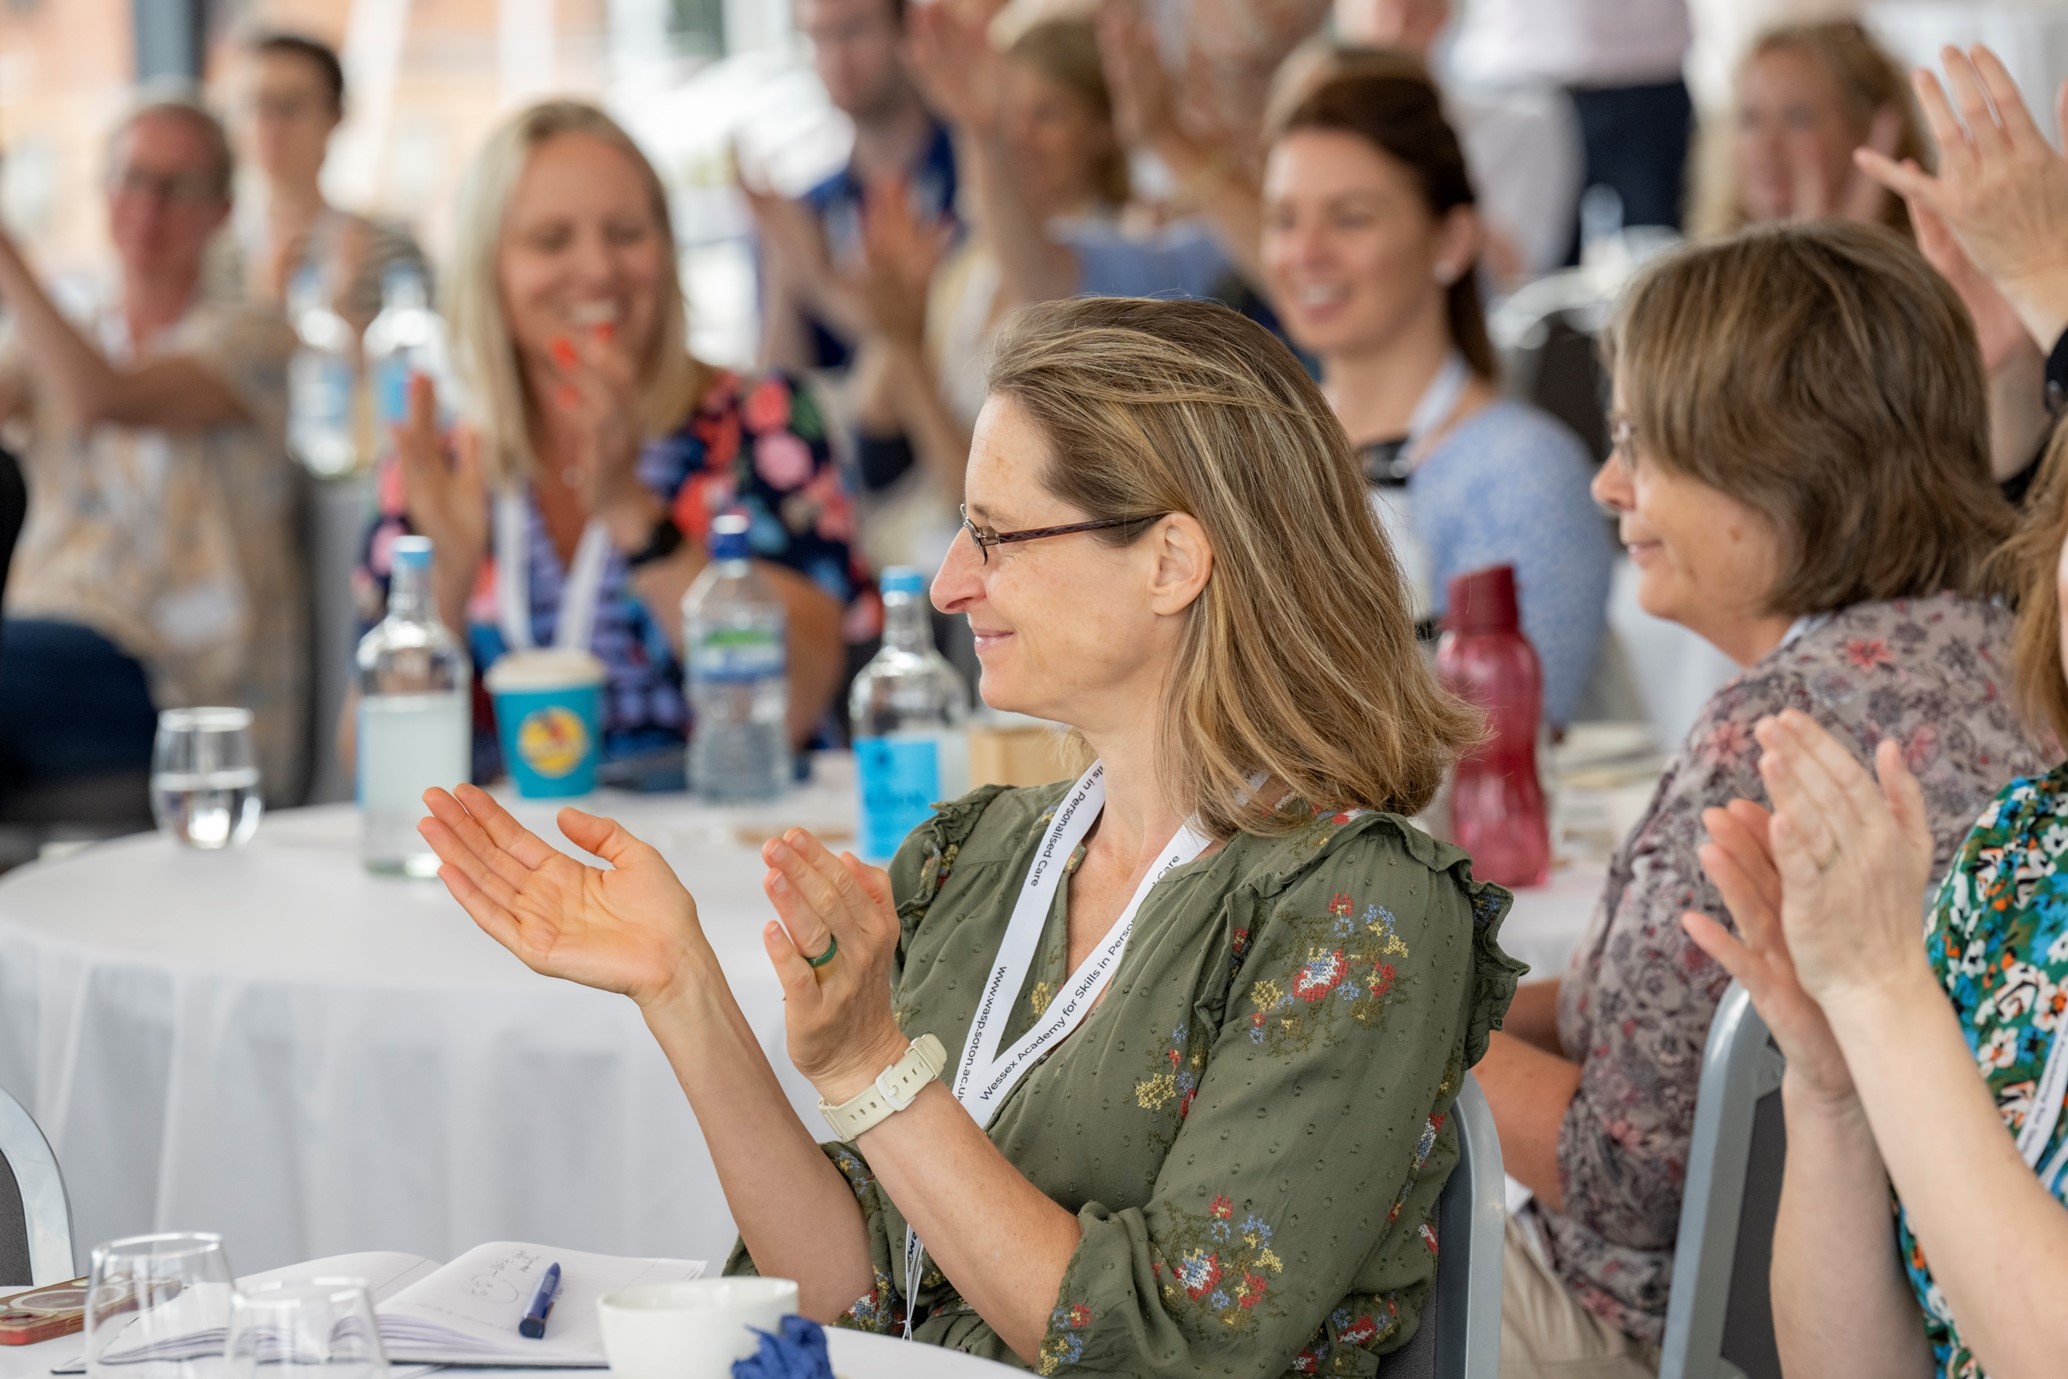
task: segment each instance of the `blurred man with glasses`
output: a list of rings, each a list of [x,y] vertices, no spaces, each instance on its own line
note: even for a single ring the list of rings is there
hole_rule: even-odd
[[[115,267],[99,306],[76,317],[61,310],[4,227],[0,227],[0,302],[10,323],[0,351],[0,416],[21,451],[30,493],[29,518],[13,557],[0,640],[0,792],[94,776],[142,778],[158,708],[236,703],[253,709],[268,789],[290,787],[303,731],[305,666],[303,576],[294,548],[294,480],[284,446],[285,368],[294,339],[276,311],[220,298],[204,286],[209,244],[231,213],[232,156],[222,125],[203,107],[181,94],[141,100],[109,138],[104,196]]]

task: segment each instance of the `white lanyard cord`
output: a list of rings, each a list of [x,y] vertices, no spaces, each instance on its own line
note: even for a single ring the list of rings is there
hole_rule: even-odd
[[[531,621],[529,551],[526,539],[529,517],[523,489],[512,487],[498,492],[494,522],[499,620],[506,644],[512,650],[532,649],[535,644]],[[602,523],[593,519],[586,524],[567,572],[555,627],[554,646],[561,649],[589,650],[593,636],[604,574],[611,547],[609,533]]]
[[[1028,974],[1056,889],[1065,883],[1067,862],[1100,815],[1104,805],[1103,765],[1095,762],[1064,797],[1032,862],[971,1023],[951,1086],[954,1094],[980,1128],[986,1130],[1010,1092],[1046,1051],[1066,1040],[1077,1029],[1121,963],[1136,914],[1157,882],[1172,870],[1198,857],[1212,842],[1191,820],[1181,826],[1149,869],[1102,944],[1071,973],[1054,1001],[1009,1050],[997,1052],[1007,1016]],[[911,1338],[925,1250],[915,1232],[908,1227],[905,1243],[906,1340]]]

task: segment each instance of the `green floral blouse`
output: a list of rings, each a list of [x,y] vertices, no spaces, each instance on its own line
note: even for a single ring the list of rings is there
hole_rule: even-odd
[[[1524,969],[1495,943],[1508,893],[1470,878],[1469,859],[1388,813],[1325,813],[1287,837],[1238,836],[1219,852],[1171,871],[1147,897],[1111,989],[1073,1035],[1027,1074],[1000,1108],[987,1133],[1008,1159],[1052,1199],[1078,1214],[1084,1236],[1063,1277],[1037,1369],[1163,1376],[1367,1375],[1411,1335],[1436,1265],[1432,1210],[1458,1154],[1448,1114],[1466,1068],[1481,1057]],[[940,1037],[953,1067],[1033,854],[1067,785],[985,790],[946,805],[907,839],[890,868],[903,926],[893,999],[903,1029]],[[851,1184],[869,1223],[876,1284],[842,1323],[885,1333],[898,1328],[913,1290],[904,1273],[905,1220],[852,1144],[823,1147]],[[1014,1364],[1021,1363],[929,1260],[916,1289],[916,1338]],[[1027,1029],[1067,977],[1066,888],[1059,888],[1028,982],[1003,1033],[1009,1043]],[[754,1271],[742,1246],[727,1271]]]

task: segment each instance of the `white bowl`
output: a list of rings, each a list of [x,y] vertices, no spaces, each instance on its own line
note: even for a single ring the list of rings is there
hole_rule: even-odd
[[[612,1372],[623,1379],[730,1379],[733,1361],[755,1354],[760,1342],[753,1329],[775,1332],[782,1316],[798,1311],[799,1286],[795,1281],[773,1278],[737,1277],[645,1284],[604,1295],[597,1304],[604,1350]]]

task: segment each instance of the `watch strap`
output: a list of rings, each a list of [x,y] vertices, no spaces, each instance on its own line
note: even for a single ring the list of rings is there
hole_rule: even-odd
[[[838,1140],[849,1141],[909,1105],[924,1087],[938,1078],[947,1061],[943,1045],[933,1034],[923,1034],[911,1042],[903,1056],[877,1076],[876,1081],[856,1096],[836,1106],[821,1099],[818,1106]]]

